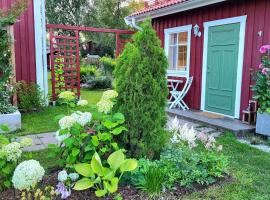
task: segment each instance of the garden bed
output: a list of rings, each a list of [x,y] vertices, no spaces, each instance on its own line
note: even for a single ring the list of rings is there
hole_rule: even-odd
[[[179,199],[180,197],[191,193],[195,191],[198,192],[202,191],[212,186],[221,186],[225,183],[229,183],[233,181],[233,177],[228,176],[227,177],[218,179],[214,184],[206,186],[201,185],[197,184],[193,185],[193,187],[189,188],[177,187],[173,189],[175,190],[164,192],[162,193],[158,199],[167,200]],[[141,191],[132,186],[120,186],[119,188],[119,192],[122,196],[124,200],[144,200],[149,199],[149,197]],[[107,197],[101,198],[96,197],[93,191],[94,190],[76,191],[73,190],[71,196],[66,199],[71,200],[114,200],[114,196],[111,196],[113,195]],[[21,193],[18,191],[13,190],[15,189],[10,189],[0,193],[0,200],[20,200],[21,198]],[[57,176],[58,172],[54,172],[50,175],[46,175],[43,180],[40,188],[43,188],[49,185],[55,185],[58,183]],[[15,199],[14,197],[15,194]]]

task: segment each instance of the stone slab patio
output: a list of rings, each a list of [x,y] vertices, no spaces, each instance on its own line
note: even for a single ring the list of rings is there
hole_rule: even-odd
[[[207,126],[208,128],[212,128],[216,130],[225,131],[229,131],[234,133],[238,135],[250,133],[255,133],[255,126],[248,125],[243,123],[239,120],[233,119],[227,117],[221,118],[211,118],[200,114],[200,111],[188,110],[184,111],[179,109],[167,109],[167,113],[171,116],[176,116],[180,119],[183,119],[191,122],[196,123]]]

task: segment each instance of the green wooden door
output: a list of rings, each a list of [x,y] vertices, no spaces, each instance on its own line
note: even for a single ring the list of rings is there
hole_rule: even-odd
[[[237,79],[238,54],[239,48],[239,41],[240,23],[235,23],[237,24],[232,24],[210,27],[209,28],[208,42],[207,65],[206,81],[205,106],[205,110],[213,112],[227,115],[234,116],[235,112],[236,85]]]

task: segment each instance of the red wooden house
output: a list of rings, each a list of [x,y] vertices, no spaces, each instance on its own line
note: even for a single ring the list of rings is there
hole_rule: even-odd
[[[39,84],[42,90],[47,94],[48,89],[47,76],[46,49],[46,33],[45,10],[45,0],[29,0],[28,8],[26,10],[20,17],[18,20],[10,29],[12,29],[14,41],[14,54],[13,56],[15,60],[15,76],[17,81],[35,82]],[[0,9],[5,10],[11,7],[12,3],[16,0],[0,0]]]
[[[147,1],[144,9],[132,14],[125,19],[127,23],[132,24],[136,28],[136,23],[144,20],[149,17],[152,18],[153,27],[161,41],[169,61],[168,76],[178,77],[193,76],[194,80],[193,84],[187,96],[186,101],[192,109],[200,110],[217,113],[235,118],[240,118],[242,110],[248,107],[248,102],[252,97],[252,93],[250,89],[251,82],[251,68],[257,68],[260,63],[260,57],[259,48],[264,44],[270,43],[270,0],[157,0],[155,1]]]

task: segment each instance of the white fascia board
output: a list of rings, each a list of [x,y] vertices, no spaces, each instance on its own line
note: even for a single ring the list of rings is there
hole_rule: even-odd
[[[155,18],[165,16],[172,14],[181,12],[205,6],[217,3],[227,1],[225,0],[189,0],[189,1],[181,3],[180,3],[163,8],[162,8],[144,13],[138,15],[125,17],[128,21],[129,20],[135,17],[136,21],[143,21],[147,18]]]
[[[39,86],[44,93],[45,97],[47,97],[48,93],[48,88],[47,67],[47,62],[46,41],[46,28],[45,7],[45,0],[34,0],[34,17],[35,41],[36,71],[36,81]]]

